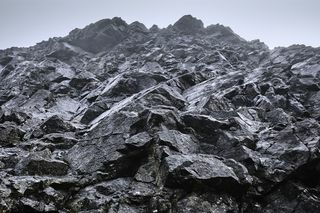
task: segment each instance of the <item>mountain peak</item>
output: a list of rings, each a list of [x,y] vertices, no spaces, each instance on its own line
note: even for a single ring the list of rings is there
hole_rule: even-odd
[[[134,22],[129,25],[129,29],[134,32],[143,33],[147,33],[149,31],[147,27],[142,23],[137,21]]]
[[[70,32],[66,39],[69,43],[80,47],[85,50],[89,52],[96,53],[106,50],[110,49],[127,37],[126,28],[127,30],[128,25],[125,21],[118,17],[115,17],[111,19],[104,19],[97,22],[89,25],[82,29],[77,29]]]
[[[278,48],[271,51],[262,43],[257,40],[249,42],[237,38],[230,28],[218,24],[203,28],[203,22],[187,14],[173,25],[163,29],[153,26],[149,30],[139,22],[128,24],[120,18],[105,19],[73,31],[66,38],[54,38],[29,48],[11,48],[0,52],[0,212],[212,212],[280,212],[297,212],[306,213],[320,211],[320,154],[320,49],[297,45],[287,48]]]
[[[191,15],[185,15],[182,17],[173,25],[174,29],[175,29],[181,32],[188,34],[194,34],[198,32],[199,32],[204,29],[204,25],[202,21],[196,18]]]

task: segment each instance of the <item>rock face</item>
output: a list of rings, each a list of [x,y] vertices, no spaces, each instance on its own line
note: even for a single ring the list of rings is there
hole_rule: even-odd
[[[204,26],[202,21],[195,18],[190,15],[186,15],[179,19],[173,26],[174,29],[181,32],[185,34],[195,34],[198,32],[199,32],[204,29]]]
[[[97,53],[103,50],[108,50],[115,46],[127,37],[127,31],[128,25],[120,18],[114,18],[112,19],[105,19],[98,22],[94,24],[92,24],[81,30],[80,29],[76,29],[70,32],[70,34],[65,38],[69,43],[80,47],[85,50],[90,52]]]
[[[187,14],[168,28],[160,29],[155,25],[149,29],[139,22],[128,24],[120,18],[106,19],[73,31],[67,37],[50,39],[29,48],[13,48],[0,50],[0,212],[173,212],[296,212],[307,213],[320,212],[320,49],[299,45],[271,50],[259,40],[247,42],[229,28],[218,24],[205,27],[201,21]]]

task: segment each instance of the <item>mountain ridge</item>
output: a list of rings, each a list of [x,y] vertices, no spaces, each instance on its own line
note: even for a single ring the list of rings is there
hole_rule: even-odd
[[[49,39],[29,48],[12,48],[0,51],[0,212],[229,212],[317,212],[320,208],[320,112],[320,48],[297,45],[272,49],[259,40],[247,41],[236,34],[229,28],[218,24],[204,27],[202,21],[186,14],[174,24],[162,29],[154,25],[149,29],[139,22],[128,24],[120,18],[104,19],[80,29],[73,30],[66,37]]]

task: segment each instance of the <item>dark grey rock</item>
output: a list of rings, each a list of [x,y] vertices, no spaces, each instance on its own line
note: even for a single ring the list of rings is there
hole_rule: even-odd
[[[174,155],[170,156],[165,159],[165,165],[168,174],[165,185],[171,187],[175,187],[179,186],[188,190],[198,190],[195,188],[207,188],[207,190],[214,190],[241,193],[241,184],[239,178],[236,174],[233,168],[223,163],[223,159],[220,159],[215,156],[205,155],[196,155],[192,154],[190,155]],[[243,170],[246,167],[242,167]],[[191,187],[195,187],[194,189]]]
[[[14,125],[7,123],[3,124],[0,124],[0,144],[2,147],[6,146],[10,146],[22,141],[23,137],[25,134],[25,132],[18,127]]]
[[[129,26],[129,30],[133,32],[134,33],[148,33],[149,30],[147,29],[145,25],[139,22],[136,21],[132,23]]]
[[[177,202],[176,210],[180,213],[185,212],[191,213],[194,212],[227,212],[237,212],[238,210],[238,205],[234,198],[223,195],[215,195],[207,193],[208,194],[198,194],[194,193],[189,195]]]
[[[49,39],[29,48],[12,48],[0,51],[0,212],[234,212],[319,212],[320,176],[320,49],[301,45],[270,49],[260,40],[247,41],[236,34],[228,27],[218,24],[204,27],[202,21],[188,15],[162,30],[155,26],[148,29],[140,22],[127,23],[120,18],[105,19],[89,25],[83,29],[75,29],[66,37]]]
[[[187,125],[193,128],[197,131],[204,134],[208,134],[209,135],[214,134],[214,132],[221,128],[223,129],[227,129],[232,126],[231,125],[228,120],[219,120],[214,118],[210,116],[197,114],[189,114],[189,113],[182,115],[182,117],[183,120],[186,124]]]
[[[74,134],[60,133],[52,133],[43,136],[42,140],[47,143],[51,143],[55,145],[53,146],[58,149],[68,149],[70,148],[78,142],[78,140],[76,139]]]
[[[67,174],[69,168],[67,164],[64,162],[59,160],[49,159],[45,158],[47,157],[40,157],[35,154],[22,159],[19,163],[18,163],[15,169],[16,169],[17,174],[24,175],[41,175],[62,176]]]
[[[215,25],[210,25],[207,27],[206,28],[205,32],[211,35],[214,35],[219,38],[224,37],[232,37],[237,36],[232,30],[231,28],[223,26],[224,25],[217,24]]]
[[[151,144],[152,138],[148,133],[144,132],[140,133],[139,133],[131,137],[126,140],[125,141],[125,145],[129,147],[129,148],[138,149],[149,145],[150,142]]]
[[[199,146],[195,138],[194,138],[190,135],[184,134],[178,131],[174,130],[166,130],[158,133],[159,137],[159,145],[164,145],[169,147],[174,151],[180,152],[184,154],[188,154],[195,153],[199,151]]]
[[[202,21],[195,18],[190,15],[186,15],[179,19],[173,26],[173,28],[184,33],[189,34],[194,34],[198,32],[199,32],[204,29],[203,23]]]
[[[76,29],[70,32],[70,33],[66,39],[68,41],[72,44],[80,47],[85,50],[90,52],[97,53],[104,50],[109,50],[118,44],[122,41],[127,37],[127,27],[128,27],[127,23],[120,18],[114,18],[112,19],[106,19],[99,21],[94,24],[89,25],[85,28],[81,30],[80,29]]]
[[[66,122],[60,118],[61,117],[55,115],[46,120],[40,127],[40,128],[44,133],[48,134],[53,133],[57,133],[70,132],[75,130],[75,127],[70,124],[71,123]]]
[[[65,48],[61,49],[59,49],[54,51],[46,56],[49,58],[54,58],[58,59],[62,61],[68,61],[73,57],[77,55],[75,52],[69,49]]]
[[[159,28],[157,25],[152,25],[152,26],[149,30],[150,32],[155,33],[159,32],[160,29]]]
[[[23,123],[28,119],[31,118],[26,113],[18,111],[5,111],[7,112],[3,112],[2,116],[0,111],[0,122],[4,122],[8,121],[9,122],[13,122],[19,125]]]
[[[96,81],[95,77],[92,73],[86,72],[82,72],[70,80],[69,85],[77,89],[81,89],[87,85],[87,84],[91,82]]]
[[[0,65],[5,66],[12,61],[13,57],[9,56],[6,56],[0,59]]]

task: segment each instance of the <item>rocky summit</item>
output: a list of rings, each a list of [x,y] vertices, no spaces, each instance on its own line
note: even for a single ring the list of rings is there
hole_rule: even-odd
[[[188,15],[162,30],[155,25],[149,29],[140,22],[129,24],[119,18],[101,20],[82,29],[75,29],[66,37],[49,39],[29,48],[9,48],[0,52],[0,212],[55,212],[60,213],[84,212],[136,213],[141,212],[162,213],[253,212],[312,213],[320,210],[320,49],[301,45],[271,49],[258,40],[247,41],[236,34],[228,27],[218,24],[205,27],[202,21]]]

